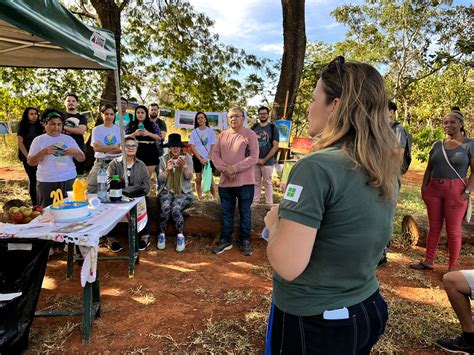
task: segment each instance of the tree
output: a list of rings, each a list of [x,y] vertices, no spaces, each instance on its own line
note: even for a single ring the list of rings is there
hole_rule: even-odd
[[[307,131],[308,119],[307,110],[311,101],[312,94],[318,80],[321,72],[326,65],[335,57],[335,46],[322,42],[314,42],[308,44],[300,84],[298,89],[292,118],[293,122],[292,131],[294,137],[307,136]]]
[[[219,37],[209,31],[214,22],[203,14],[198,12],[185,0],[160,0],[149,3],[142,1],[131,2],[123,0],[119,5],[113,0],[80,0],[79,8],[75,13],[99,20],[101,26],[114,32],[117,44],[118,56],[121,60],[121,80],[127,91],[132,89],[137,92],[142,101],[159,98],[162,104],[184,109],[199,109],[222,110],[233,104],[244,104],[247,98],[253,96],[263,88],[263,80],[252,71],[242,83],[235,77],[245,68],[263,69],[264,61],[232,46],[225,46],[219,43]],[[108,76],[104,87],[103,98],[115,91],[112,86],[113,80]],[[91,11],[89,4],[95,9],[96,15]],[[124,27],[120,23],[121,16],[124,20]]]
[[[291,119],[294,109],[298,89],[304,64],[306,45],[305,22],[305,0],[282,0],[283,22],[283,27],[284,47],[282,59],[280,76],[274,101],[274,111],[277,119],[283,118],[286,98],[288,92],[288,102],[286,114],[284,118]]]
[[[361,5],[344,5],[339,7],[332,13],[337,21],[347,26],[346,40],[338,45],[339,50],[346,53],[350,53],[351,57],[387,67],[387,77],[391,79],[392,86],[389,90],[394,98],[401,100],[406,105],[404,98],[405,94],[411,85],[438,72],[452,63],[469,60],[469,55],[472,51],[473,27],[473,8],[464,6],[452,7],[452,0],[421,0],[415,1],[395,0],[377,1],[367,0]]]

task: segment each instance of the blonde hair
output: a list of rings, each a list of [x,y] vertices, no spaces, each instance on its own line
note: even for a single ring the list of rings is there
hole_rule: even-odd
[[[341,148],[356,165],[365,169],[369,177],[368,185],[379,189],[382,197],[387,200],[393,200],[398,186],[396,177],[400,174],[401,163],[400,158],[400,146],[387,120],[387,99],[383,79],[376,69],[367,64],[355,62],[345,62],[338,68],[330,64],[321,74],[321,79],[327,98],[327,104],[339,97],[339,101],[329,118],[328,122],[315,146],[317,150],[338,144]]]

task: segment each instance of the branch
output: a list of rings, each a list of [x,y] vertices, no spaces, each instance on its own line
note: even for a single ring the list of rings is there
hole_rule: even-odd
[[[84,0],[81,0],[79,3],[80,11],[78,10],[72,10],[71,12],[78,15],[82,17],[82,16],[90,18],[96,20],[100,19],[99,18],[97,14],[94,14],[87,10]]]
[[[129,1],[130,0],[125,0],[117,7],[119,8],[119,12],[123,12],[122,11],[125,7],[126,6],[128,5]]]
[[[78,11],[70,10],[71,12],[72,13],[77,15],[81,17],[86,17],[96,20],[100,19],[98,17],[98,16],[93,14],[89,12],[82,11]]]

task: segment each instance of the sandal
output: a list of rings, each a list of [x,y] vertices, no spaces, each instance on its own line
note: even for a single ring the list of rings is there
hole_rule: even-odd
[[[412,264],[411,263],[410,268],[417,270],[433,270],[434,268],[434,267],[422,261],[418,262],[420,263]]]

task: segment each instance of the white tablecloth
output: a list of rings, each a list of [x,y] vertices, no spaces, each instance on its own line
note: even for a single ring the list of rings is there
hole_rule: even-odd
[[[0,224],[0,239],[17,238],[35,238],[55,241],[60,242],[73,243],[79,247],[84,257],[84,262],[81,271],[81,284],[84,288],[86,282],[93,283],[96,279],[98,251],[100,238],[108,233],[121,221],[129,218],[128,214],[133,207],[137,204],[137,231],[143,230],[148,220],[145,199],[144,197],[139,197],[128,203],[108,204],[102,204],[97,208],[89,208],[91,215],[89,218],[77,222],[63,223],[54,222],[50,214],[49,209],[45,209],[43,214],[27,224]]]

